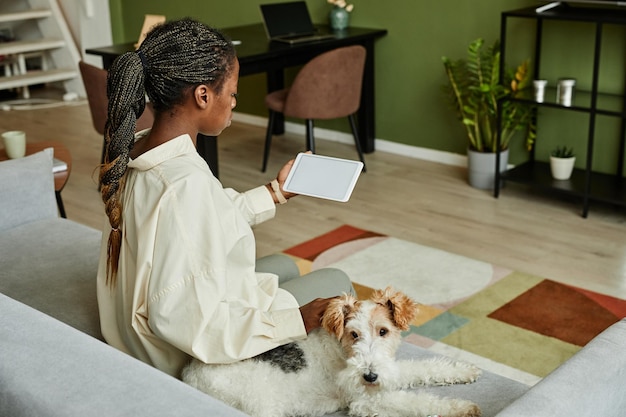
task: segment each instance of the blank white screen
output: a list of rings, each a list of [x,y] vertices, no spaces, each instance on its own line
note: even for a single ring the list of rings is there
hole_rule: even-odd
[[[355,180],[355,170],[360,171],[359,164],[352,161],[345,160],[310,157],[306,155],[302,155],[301,160],[292,170],[291,178],[287,187],[290,192],[343,201],[348,197]]]

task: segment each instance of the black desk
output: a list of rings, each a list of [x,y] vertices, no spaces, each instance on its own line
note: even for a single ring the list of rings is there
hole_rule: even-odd
[[[335,38],[293,45],[268,41],[262,24],[249,25],[222,29],[223,33],[232,39],[242,42],[236,48],[240,66],[240,76],[262,73],[267,73],[267,91],[271,92],[284,87],[284,68],[302,65],[321,53],[340,47],[359,44],[365,47],[367,51],[360,108],[357,117],[359,138],[364,152],[369,153],[374,151],[375,128],[374,41],[378,38],[386,35],[387,31],[383,29],[372,29],[351,27],[343,31],[335,32]],[[86,53],[101,56],[104,68],[108,70],[116,57],[126,52],[134,50],[134,42],[103,47],[86,49]],[[205,138],[198,141],[198,150],[205,158],[216,176],[218,175],[217,152],[217,142],[215,138]],[[275,133],[281,134],[285,129],[282,117],[276,123]],[[330,32],[328,26],[318,25],[319,32]]]

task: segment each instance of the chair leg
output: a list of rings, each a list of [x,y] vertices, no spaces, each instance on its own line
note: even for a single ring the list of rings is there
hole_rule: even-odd
[[[266,172],[270,149],[271,145],[273,128],[275,119],[276,112],[270,110],[269,113],[265,144],[262,168],[262,172]]]
[[[363,172],[366,172],[366,167],[364,157],[361,146],[359,138],[354,114],[352,114],[348,116],[350,123],[351,129],[355,140],[355,144],[359,157],[360,161],[363,162]]]
[[[307,151],[311,150],[311,152],[315,153],[315,143],[313,133],[314,129],[313,120],[311,119],[306,119],[306,143]]]
[[[55,195],[59,212],[59,213],[62,218],[67,218],[63,202],[60,192],[61,191],[55,191]]]

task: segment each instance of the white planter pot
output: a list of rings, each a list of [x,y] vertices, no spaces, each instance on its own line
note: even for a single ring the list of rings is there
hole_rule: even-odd
[[[575,161],[575,157],[565,158],[559,158],[550,156],[550,165],[552,177],[557,180],[565,180],[569,179],[572,173],[574,166]]]
[[[494,189],[496,168],[495,170],[496,153],[490,153],[476,152],[468,149],[467,153],[468,157],[468,181],[471,186],[480,189]],[[503,172],[507,169],[509,150],[507,150],[500,152],[500,172]]]

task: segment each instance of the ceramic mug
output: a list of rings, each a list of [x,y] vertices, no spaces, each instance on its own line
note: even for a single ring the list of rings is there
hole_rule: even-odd
[[[545,90],[547,84],[547,80],[534,80],[533,83],[534,87],[535,99],[536,102],[540,103],[544,102]]]
[[[20,158],[25,156],[26,148],[26,136],[24,131],[7,131],[2,134],[4,145],[8,158],[13,159]]]

